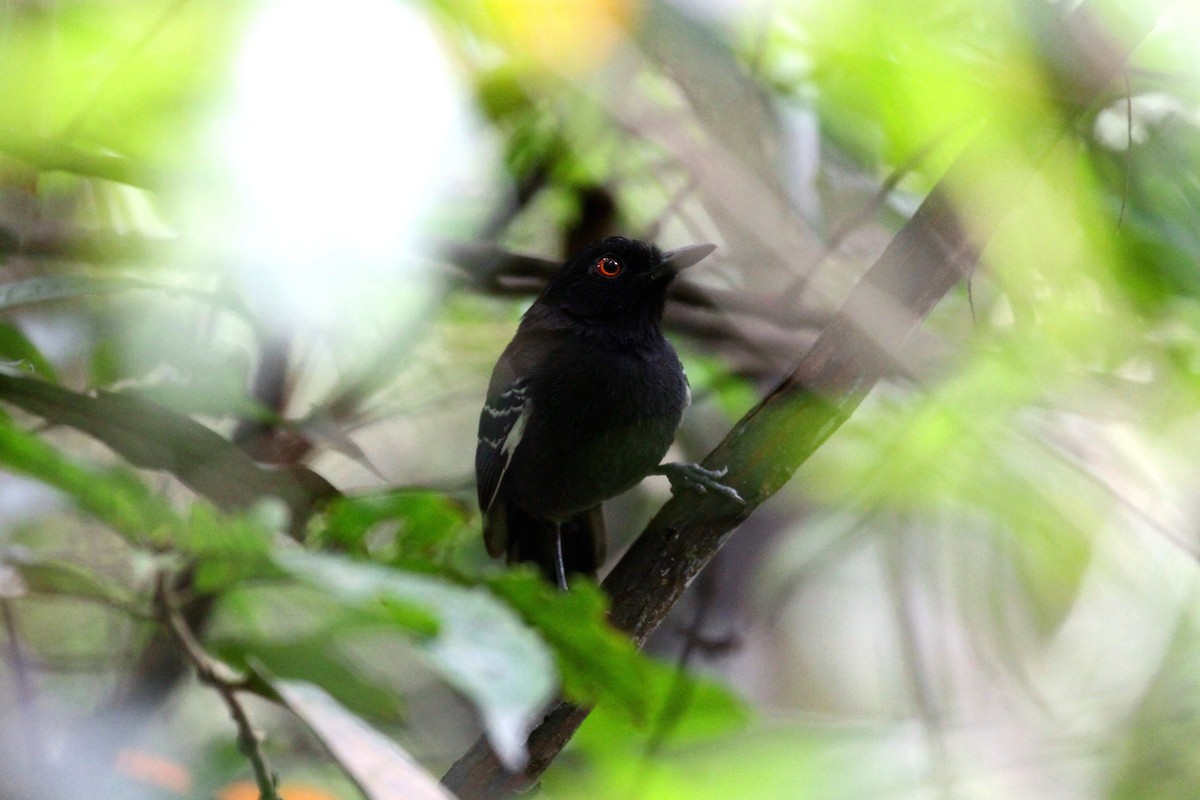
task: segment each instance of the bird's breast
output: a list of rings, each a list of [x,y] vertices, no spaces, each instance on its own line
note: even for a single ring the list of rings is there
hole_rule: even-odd
[[[687,401],[687,383],[677,356],[664,341],[664,347],[645,352],[616,352],[576,351],[570,359],[551,364],[552,368],[532,382],[530,392],[531,413],[527,429],[512,464],[515,480],[510,485],[523,487],[524,497],[514,498],[529,511],[551,517],[564,517],[614,496],[634,486],[660,462],[672,442]]]

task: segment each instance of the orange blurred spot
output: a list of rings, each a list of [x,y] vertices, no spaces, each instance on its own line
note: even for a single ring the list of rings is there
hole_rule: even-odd
[[[638,5],[637,0],[574,0],[568,3],[561,0],[487,0],[486,4],[500,40],[515,58],[530,59],[544,67],[567,73],[579,73],[598,67],[624,35],[633,21]]]
[[[138,749],[122,749],[117,755],[115,765],[116,772],[138,783],[163,789],[184,796],[190,791],[192,782],[190,774],[186,768],[180,764],[162,757]]]
[[[281,783],[278,788],[278,793],[282,800],[342,800],[339,797],[323,789],[299,783]],[[257,785],[251,781],[239,781],[221,788],[217,795],[217,800],[259,800],[260,794]]]

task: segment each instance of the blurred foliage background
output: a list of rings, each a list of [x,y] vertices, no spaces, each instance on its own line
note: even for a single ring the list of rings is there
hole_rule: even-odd
[[[557,692],[596,710],[543,780],[550,797],[1192,798],[1200,794],[1200,469],[1200,13],[1190,0],[853,0],[424,0],[53,0],[0,4],[0,798],[259,797],[251,767],[270,764],[287,799],[417,796],[414,781],[436,781],[482,732],[505,764],[522,764],[525,737]],[[907,341],[878,340],[884,379],[794,477],[738,529],[641,653],[604,622],[604,594],[583,584],[563,596],[526,571],[488,562],[481,545],[472,481],[474,427],[491,366],[553,264],[587,241],[615,233],[679,245],[712,240],[719,252],[674,287],[666,321],[694,389],[675,455],[698,461],[795,366],[840,311],[868,342],[922,285],[887,286],[843,309],[871,265],[923,223],[917,208],[944,199],[968,245],[956,254],[965,275]],[[609,505],[612,565],[670,493],[652,478]],[[266,738],[251,759],[232,720],[240,710]]]

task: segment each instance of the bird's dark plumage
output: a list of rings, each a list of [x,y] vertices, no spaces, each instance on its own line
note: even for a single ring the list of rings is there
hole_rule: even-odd
[[[484,520],[484,538],[491,555],[538,563],[550,579],[563,583],[563,572],[595,573],[604,558],[604,528],[600,503],[632,487],[656,469],[671,443],[690,396],[682,365],[660,329],[666,290],[675,272],[698,261],[714,249],[710,244],[664,253],[648,243],[613,237],[590,244],[565,263],[523,318],[517,332],[496,363],[480,418],[476,460],[478,497]],[[701,469],[687,478],[703,485],[707,474]]]

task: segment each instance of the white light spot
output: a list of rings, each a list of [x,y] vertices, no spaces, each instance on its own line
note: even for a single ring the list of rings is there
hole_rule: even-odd
[[[465,149],[466,113],[462,92],[427,22],[414,10],[394,0],[269,0],[250,25],[237,65],[233,110],[221,132],[222,145],[234,174],[236,195],[233,224],[237,234],[237,259],[246,265],[247,284],[256,298],[269,300],[285,319],[326,325],[379,293],[386,282],[396,280],[425,209],[437,194],[455,148]],[[396,284],[407,291],[418,283]]]

